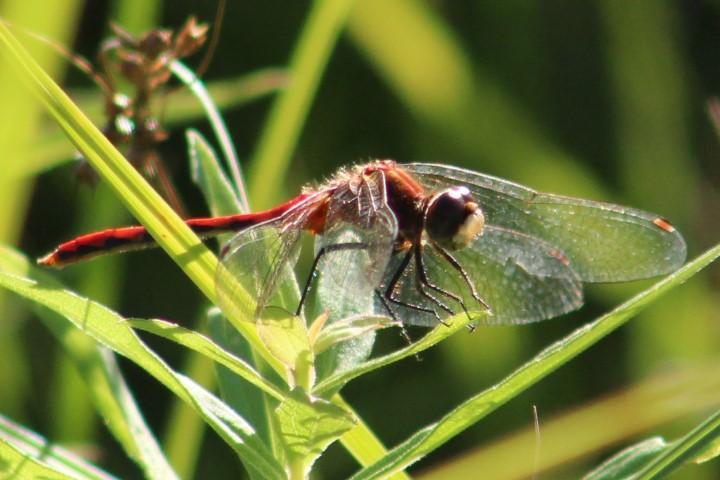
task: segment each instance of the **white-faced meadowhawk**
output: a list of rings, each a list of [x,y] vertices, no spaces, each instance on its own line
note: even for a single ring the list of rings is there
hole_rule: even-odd
[[[300,313],[316,273],[334,285],[340,302],[369,298],[374,312],[409,324],[433,326],[455,312],[482,313],[483,323],[500,324],[528,323],[554,317],[578,309],[583,303],[582,282],[616,282],[640,279],[671,273],[685,261],[686,247],[683,238],[670,222],[655,214],[612,204],[542,193],[508,181],[456,167],[433,164],[399,164],[387,159],[343,169],[319,186],[305,188],[300,195],[267,211],[218,217],[189,219],[186,223],[203,239],[229,232],[238,232],[223,250],[224,271],[231,272],[254,290],[259,308],[271,305],[279,284],[296,262],[302,230],[317,236],[315,260],[296,309]],[[154,246],[154,241],[143,226],[129,226],[87,234],[62,244],[37,262],[57,267],[99,255]],[[219,297],[231,297],[234,293],[218,282]]]

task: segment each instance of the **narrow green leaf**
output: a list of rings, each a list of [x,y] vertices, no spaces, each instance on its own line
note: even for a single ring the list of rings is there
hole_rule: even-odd
[[[712,262],[720,255],[720,244],[687,264],[676,272],[664,278],[649,288],[595,321],[578,329],[570,335],[547,348],[504,380],[499,383],[464,402],[437,422],[424,428],[390,451],[386,457],[357,473],[353,479],[383,478],[405,468],[437,448],[537,382],[587,349],[621,326],[645,307],[667,292],[683,283]]]
[[[0,478],[19,478],[65,479],[72,478],[106,480],[111,480],[116,478],[90,464],[63,448],[52,444],[40,436],[0,415]]]
[[[717,456],[717,444],[720,437],[720,411],[712,415],[682,439],[669,443],[659,437],[649,439],[627,448],[615,455],[585,476],[583,480],[617,480],[631,478],[635,480],[648,480],[663,477],[684,464],[688,460],[697,463],[705,462]]]
[[[73,103],[62,90],[32,59],[10,32],[4,24],[0,23],[0,41],[4,44],[7,54],[3,58],[13,61],[12,65],[24,78],[31,89],[45,105],[66,134],[102,178],[121,194],[122,199],[133,214],[145,225],[156,240],[198,284],[199,288],[210,298],[215,298],[212,280],[217,260],[184,223],[108,140]],[[191,250],[194,255],[186,255]]]
[[[709,417],[680,440],[676,442],[669,448],[663,451],[642,468],[635,474],[634,478],[638,480],[649,480],[662,477],[676,469],[686,461],[699,454],[706,455],[707,451],[703,449],[709,444],[720,436],[720,411],[716,411]]]
[[[118,367],[115,356],[109,350],[93,341],[58,315],[46,309],[37,308],[37,313],[56,338],[74,364],[85,383],[100,417],[104,419],[108,428],[129,455],[142,469],[148,479],[169,479],[177,477],[145,421]],[[0,246],[0,270],[17,275],[26,275],[31,268],[27,259],[19,253]],[[61,285],[48,275],[38,275],[49,284],[61,289]]]
[[[279,400],[284,399],[284,394],[276,387],[265,379],[249,364],[221,347],[206,336],[173,323],[157,319],[128,319],[129,324],[134,328],[149,332],[177,343],[189,349],[202,354],[225,367],[271,396]]]
[[[119,195],[133,214],[148,230],[161,247],[167,252],[211,302],[216,303],[215,276],[218,269],[218,260],[188,227],[105,137],[72,102],[62,90],[34,61],[23,48],[4,24],[0,23],[0,42],[8,54],[2,57],[12,60],[11,64],[23,77],[31,89],[43,103],[66,134],[97,172]],[[241,285],[236,285],[233,290],[238,303],[229,319],[263,357],[280,372],[282,368],[267,351],[249,322],[242,321],[243,317],[251,316],[252,312],[243,308],[251,303],[251,299]],[[231,276],[224,281],[236,283]]]
[[[274,452],[278,458],[278,449],[272,436],[270,422],[276,404],[254,386],[223,366],[218,364],[216,370],[221,398],[253,425],[260,436],[266,443],[272,445]],[[226,350],[232,352],[236,357],[248,359],[254,358],[250,347],[243,337],[237,333],[216,307],[208,311],[208,331],[212,338]],[[270,377],[273,373],[269,368],[265,368],[263,372],[265,376]],[[277,383],[283,382],[278,378]]]
[[[147,371],[182,399],[195,408],[237,453],[249,468],[257,470],[272,478],[282,478],[284,474],[282,468],[260,440],[250,425],[211,394],[174,371],[142,342],[125,319],[100,304],[93,302],[70,291],[58,287],[56,282],[52,283],[24,278],[5,272],[0,272],[0,286],[62,315],[79,329],[99,342],[131,360]],[[198,395],[212,403],[211,408],[202,403]]]
[[[445,478],[461,478],[469,472],[482,471],[487,478],[506,478],[529,479],[535,475],[541,478],[546,477],[543,473],[570,463],[577,458],[593,455],[621,442],[628,442],[668,424],[695,417],[720,404],[720,378],[717,367],[718,358],[714,358],[706,365],[691,364],[683,368],[664,369],[638,383],[581,405],[575,405],[562,413],[541,419],[541,445],[533,425],[505,434],[499,439],[438,468],[434,468],[424,476],[424,480],[441,480]],[[526,461],[516,461],[519,451],[539,453],[539,457]],[[572,442],[567,442],[568,431],[572,432]],[[611,423],[605,419],[619,420]]]
[[[87,339],[82,333],[58,316],[47,311],[39,314],[44,322],[61,342],[75,364],[87,387],[98,414],[129,456],[139,465],[147,479],[169,480],[179,478],[173,469],[145,420],[141,411],[121,372],[114,353],[103,346],[95,344],[89,351],[83,353],[84,348],[73,348],[72,343],[79,343],[84,347],[84,342],[78,342],[80,336]]]
[[[235,193],[213,150],[204,138],[195,130],[187,132],[191,173],[194,181],[205,197],[212,215],[219,216],[237,213],[240,209]],[[273,447],[273,451],[278,459],[283,453],[271,428],[274,404],[256,388],[228,369],[218,364],[216,368],[221,397],[236,411],[249,420],[255,427],[260,437]],[[212,308],[208,313],[208,332],[215,342],[236,356],[261,369],[266,377],[273,374],[259,362],[248,341],[234,329],[217,308]],[[220,236],[220,243],[229,240],[231,234]]]
[[[340,441],[361,465],[367,465],[372,463],[377,459],[384,457],[387,452],[386,448],[359,416],[356,415],[357,425],[341,437]],[[353,411],[350,406],[338,393],[331,398],[333,403],[349,411]],[[402,471],[388,477],[391,480],[408,480],[411,478],[404,472]]]
[[[439,325],[418,341],[402,349],[382,357],[376,358],[356,366],[348,370],[342,371],[327,378],[318,383],[312,393],[321,396],[326,396],[336,391],[352,379],[408,357],[413,356],[435,345],[441,341],[467,326],[469,320],[465,314],[453,316],[448,325]]]
[[[668,443],[661,437],[654,437],[642,441],[623,450],[606,461],[583,477],[583,480],[622,480],[631,478],[638,469],[659,453],[668,448]]]
[[[307,330],[304,320],[300,317],[288,313],[280,309],[266,308],[262,318],[258,320],[257,326],[260,337],[273,355],[292,370],[296,368],[299,358],[311,355],[311,348]],[[277,313],[278,315],[271,315]]]
[[[192,180],[201,190],[213,216],[218,216],[232,214],[241,211],[241,207],[230,182],[224,173],[217,159],[215,152],[199,132],[193,129],[189,129],[186,131]]]
[[[23,452],[0,437],[0,475],[3,478],[39,478],[51,480],[72,480],[78,478],[97,478],[88,476],[81,476],[50,467],[34,457]]]
[[[286,70],[282,68],[274,68],[268,67],[232,78],[216,80],[207,84],[209,95],[219,110],[226,110],[235,108],[276,93],[287,87],[289,83]],[[205,114],[203,107],[198,105],[197,98],[194,94],[182,90],[172,94],[172,101],[168,102],[165,119],[171,125],[198,119]],[[96,108],[100,109],[100,104]]]
[[[390,318],[383,316],[374,317],[360,316],[351,316],[332,323],[322,328],[313,343],[313,347],[316,355],[320,354],[332,346],[358,337],[370,332],[394,326],[398,326]]]
[[[219,399],[189,378],[179,374],[175,376],[182,382],[183,386],[195,401],[200,413],[221,436],[233,446],[248,469],[252,477],[264,479],[269,478],[285,480],[286,476],[284,471],[277,461],[261,442],[259,442],[253,429],[246,421]]]
[[[172,72],[181,79],[201,103],[219,142],[229,169],[233,177],[234,181],[243,211],[249,211],[249,205],[244,183],[239,164],[237,153],[226,125],[219,111],[203,83],[195,74],[192,70],[187,68],[180,62],[176,60],[171,65]]]
[[[168,460],[175,469],[180,478],[194,478],[202,452],[202,447],[208,428],[207,422],[195,412],[193,408],[179,398],[175,398],[166,408],[167,414],[162,437],[162,445]],[[210,391],[215,391],[216,378],[215,363],[200,354],[195,354],[186,358],[181,367],[185,374]],[[244,417],[251,425],[255,426],[250,419]],[[258,391],[253,385],[253,390]],[[243,416],[242,412],[237,413]]]

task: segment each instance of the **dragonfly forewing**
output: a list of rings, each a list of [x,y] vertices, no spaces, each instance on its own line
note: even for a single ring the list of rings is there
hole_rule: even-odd
[[[541,193],[512,182],[460,168],[433,164],[410,164],[402,166],[430,191],[454,185],[463,185],[469,188],[473,196],[480,204],[488,224],[512,230],[539,238],[555,246],[566,254],[573,269],[584,282],[613,282],[647,278],[672,272],[685,261],[686,245],[681,235],[658,215],[636,209],[601,202]]]

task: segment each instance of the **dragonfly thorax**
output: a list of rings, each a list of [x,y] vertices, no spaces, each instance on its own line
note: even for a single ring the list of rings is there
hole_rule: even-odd
[[[453,187],[441,191],[431,197],[427,204],[424,215],[424,227],[430,239],[445,248],[452,250],[462,249],[471,243],[476,236],[482,233],[485,222],[484,216],[480,207],[474,200],[466,187]]]

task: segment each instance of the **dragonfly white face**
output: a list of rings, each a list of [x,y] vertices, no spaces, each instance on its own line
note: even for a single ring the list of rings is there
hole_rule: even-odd
[[[478,203],[474,201],[468,188],[463,186],[458,186],[443,190],[431,197],[425,212],[425,228],[430,238],[441,246],[451,250],[461,249],[469,245],[477,236],[481,234],[485,223],[484,215]]]

